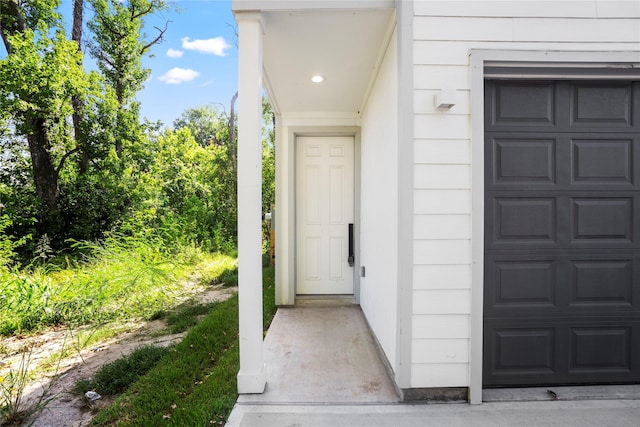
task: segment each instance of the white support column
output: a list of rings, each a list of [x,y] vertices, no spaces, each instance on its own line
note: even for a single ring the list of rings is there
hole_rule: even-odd
[[[262,219],[261,206],[262,82],[262,25],[260,12],[236,13],[239,37],[238,160],[238,270],[240,370],[237,376],[238,394],[263,393],[266,385],[266,375],[263,354],[263,317],[261,240],[262,236],[261,223]]]

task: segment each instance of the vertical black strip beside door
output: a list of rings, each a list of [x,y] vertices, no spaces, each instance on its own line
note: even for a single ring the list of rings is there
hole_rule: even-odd
[[[485,386],[624,383],[640,382],[640,81],[486,80],[485,85],[485,207],[484,347],[483,378]]]

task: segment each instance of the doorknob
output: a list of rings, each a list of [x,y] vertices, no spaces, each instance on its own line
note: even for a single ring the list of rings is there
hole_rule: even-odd
[[[354,264],[355,259],[354,254],[354,225],[355,224],[351,223],[348,226],[348,235],[349,239],[348,252],[348,262],[349,266],[353,266]]]

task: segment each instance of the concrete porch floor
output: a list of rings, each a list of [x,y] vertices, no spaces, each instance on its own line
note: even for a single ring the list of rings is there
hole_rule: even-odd
[[[486,393],[487,402],[481,405],[457,404],[404,404],[399,402],[399,397],[382,361],[361,309],[349,299],[331,300],[311,298],[299,301],[295,308],[279,308],[264,341],[264,353],[267,366],[267,385],[264,394],[240,395],[227,423],[227,427],[270,427],[371,426],[513,426],[637,426],[640,418],[640,386],[555,389],[559,399],[551,401],[546,389],[505,389]]]
[[[364,403],[389,403],[398,402],[399,398],[383,364],[360,307],[344,300],[326,306],[326,300],[303,300],[296,308],[280,308],[275,315],[264,342],[264,351],[267,368],[267,385],[264,394],[240,395],[238,404],[319,403],[325,404]]]

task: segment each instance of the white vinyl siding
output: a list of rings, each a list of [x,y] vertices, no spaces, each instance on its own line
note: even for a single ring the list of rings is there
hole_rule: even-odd
[[[425,289],[443,289],[447,290],[460,289],[470,289],[471,279],[471,266],[468,264],[459,265],[452,264],[432,265],[414,265],[414,291]],[[419,331],[415,333],[419,335]]]
[[[469,363],[412,363],[411,381],[412,387],[416,388],[425,387],[460,387],[468,385],[469,367]],[[420,385],[422,384],[428,384],[428,386]]]
[[[471,141],[471,73],[469,56],[472,49],[536,51],[574,51],[578,52],[603,51],[639,51],[640,44],[640,1],[437,1],[415,0],[414,4],[413,47],[414,180],[412,350],[411,386],[416,388],[469,386],[469,348],[472,278],[472,175],[473,165]],[[441,89],[453,89],[456,95],[456,105],[449,111],[435,111],[433,97]]]
[[[440,289],[436,290],[418,290],[414,291],[413,309],[414,315],[427,314],[465,314],[469,312],[470,304],[470,294],[468,290],[451,290]]]
[[[414,344],[412,356],[414,363],[468,363],[469,348],[467,339],[439,339],[421,340],[417,339]]]
[[[414,316],[414,328],[416,332],[415,336],[416,340],[423,339],[465,339],[469,338],[468,321],[468,316],[464,315],[446,314],[448,315],[418,315]]]
[[[418,115],[415,120],[414,136],[418,139],[468,139],[470,135],[470,124],[469,117],[465,115],[431,115],[427,114],[425,115]]]
[[[471,190],[414,190],[414,214],[471,214]]]
[[[414,169],[414,184],[416,189],[466,189],[470,188],[471,178],[471,172],[468,165],[454,165],[446,164],[444,165],[416,165]]]
[[[361,172],[360,231],[361,236],[359,262],[365,269],[365,276],[360,278],[360,304],[370,326],[393,370],[397,374],[397,290],[396,285],[398,272],[397,257],[390,256],[397,253],[398,199],[397,104],[397,43],[395,33],[391,40],[362,116]]]
[[[431,140],[418,140],[414,146],[414,159],[416,164],[457,164],[468,165],[470,161],[469,140]]]
[[[470,240],[438,240],[416,239],[414,245],[414,263],[418,265],[422,264],[427,265],[432,265],[463,264],[471,263],[471,251]]]
[[[469,89],[469,67],[462,65],[458,66],[454,65],[441,66],[435,65],[416,65],[414,69],[415,73],[414,89],[435,89],[451,87],[459,89]]]
[[[422,239],[437,240],[448,239],[471,239],[471,230],[470,215],[415,215],[414,219],[415,239]]]

